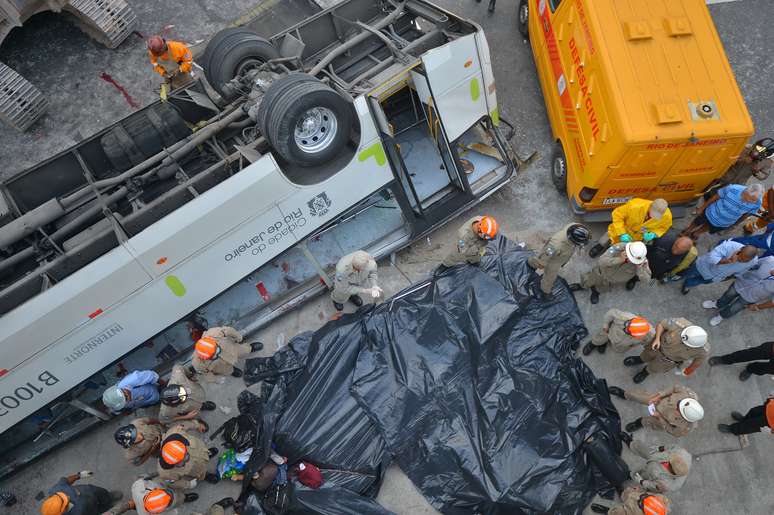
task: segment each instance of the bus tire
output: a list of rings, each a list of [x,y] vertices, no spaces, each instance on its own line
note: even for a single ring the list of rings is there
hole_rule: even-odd
[[[219,38],[217,34],[210,42],[205,52],[204,66],[205,76],[210,85],[220,94],[224,94],[223,86],[232,79],[269,60],[279,58],[279,51],[265,39],[250,31],[244,30],[234,30]]]
[[[567,170],[568,170],[566,157],[561,142],[557,141],[552,152],[550,172],[552,181],[557,190],[562,193],[566,193],[567,189]]]
[[[284,159],[293,164],[305,167],[318,166],[326,163],[338,156],[349,141],[354,121],[354,110],[351,102],[320,81],[299,81],[289,86],[268,105],[263,126],[264,135],[274,150]]]
[[[276,99],[283,95],[288,89],[297,84],[303,82],[318,82],[318,79],[306,73],[291,73],[272,82],[260,103],[256,119],[259,128],[264,136],[269,133],[269,124],[270,111],[269,107],[275,103]]]
[[[518,29],[521,34],[525,39],[529,40],[529,31],[528,27],[529,21],[529,0],[520,0],[520,2],[517,11],[517,21]]]

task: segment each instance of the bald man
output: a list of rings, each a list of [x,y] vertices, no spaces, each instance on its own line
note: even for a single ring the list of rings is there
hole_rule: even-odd
[[[670,229],[666,234],[654,240],[648,248],[647,255],[652,277],[661,281],[678,275],[685,270],[696,260],[698,253],[693,241],[688,237],[680,236],[678,230]]]

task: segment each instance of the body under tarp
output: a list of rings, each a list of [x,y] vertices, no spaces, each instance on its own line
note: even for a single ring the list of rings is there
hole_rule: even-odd
[[[248,360],[245,376],[247,382],[265,381],[273,389],[264,409],[262,439],[252,467],[260,467],[271,442],[292,463],[303,458],[320,466],[327,483],[318,491],[303,489],[303,496],[294,496],[291,505],[297,512],[340,513],[384,513],[377,504],[352,502],[351,511],[343,500],[347,495],[375,497],[386,467],[394,460],[434,507],[446,514],[580,514],[597,492],[611,492],[612,485],[594,464],[585,449],[588,440],[595,439],[594,458],[607,451],[613,461],[620,458],[620,419],[608,395],[604,380],[597,379],[574,351],[588,333],[574,299],[563,279],[557,282],[552,299],[539,296],[539,278],[526,263],[531,252],[501,237],[490,244],[479,266],[459,266],[442,270],[378,305],[365,307],[312,333],[301,333],[273,357]],[[335,509],[326,502],[342,503]]]

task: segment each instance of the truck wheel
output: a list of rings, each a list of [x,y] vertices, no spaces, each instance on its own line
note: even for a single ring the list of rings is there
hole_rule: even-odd
[[[337,156],[348,142],[354,121],[354,113],[351,103],[326,85],[317,80],[311,81],[295,79],[297,83],[290,85],[285,84],[286,88],[281,94],[277,94],[267,107],[263,125],[264,135],[275,151],[285,160],[296,165],[308,167],[324,164]]]
[[[291,87],[302,82],[318,82],[318,79],[306,73],[291,73],[272,82],[265,94],[258,108],[257,119],[258,126],[264,136],[269,133],[269,125],[268,125],[270,114],[269,109],[281,95]]]
[[[521,0],[517,12],[517,19],[518,27],[519,31],[525,39],[529,39],[529,32],[528,28],[529,16],[529,0]]]
[[[216,35],[210,42],[205,51],[206,58],[204,67],[207,80],[218,93],[224,94],[223,86],[232,79],[268,61],[279,57],[279,52],[267,41],[251,31],[241,29],[237,30],[225,29],[231,32],[220,37]]]
[[[560,142],[556,142],[552,155],[551,162],[551,178],[554,185],[560,193],[565,193],[567,189],[567,162],[566,157]]]

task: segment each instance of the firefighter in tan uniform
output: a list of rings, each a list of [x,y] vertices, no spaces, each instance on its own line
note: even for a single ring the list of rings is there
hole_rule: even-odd
[[[605,313],[604,320],[601,328],[583,348],[582,353],[587,356],[596,348],[598,352],[603,353],[609,343],[615,352],[624,353],[635,348],[651,343],[655,335],[655,331],[647,319],[638,316],[632,313],[612,308]]]
[[[596,266],[589,271],[582,273],[580,283],[575,283],[570,285],[571,290],[576,291],[584,289],[591,289],[590,303],[594,304],[598,303],[600,291],[607,291],[614,285],[627,283],[631,279],[636,277],[644,283],[650,281],[651,275],[647,260],[647,248],[643,242],[636,241],[628,243],[620,243],[613,245],[600,257]]]
[[[634,440],[626,433],[621,434],[632,452],[646,460],[645,467],[631,474],[633,480],[646,490],[652,492],[665,493],[679,490],[684,484],[690,471],[692,463],[692,455],[685,449],[676,445],[664,446],[649,446],[638,440]]]
[[[177,362],[173,367],[167,386],[161,392],[161,405],[159,413],[159,420],[166,425],[177,421],[194,419],[202,410],[209,411],[214,410],[216,406],[212,401],[206,401],[206,396],[203,386],[188,378],[185,368]]]
[[[485,248],[490,240],[494,239],[498,231],[498,226],[497,222],[493,217],[487,216],[476,216],[466,221],[458,230],[457,234],[458,240],[456,246],[447,256],[442,263],[444,267],[449,267],[464,263],[473,264],[478,264],[485,252]]]
[[[709,359],[710,347],[706,331],[702,328],[693,324],[685,318],[671,318],[663,320],[657,325],[655,337],[651,346],[646,348],[639,356],[627,357],[624,361],[625,366],[634,366],[645,363],[648,365],[634,376],[634,382],[639,384],[647,378],[650,373],[663,373],[678,368],[676,374],[685,377],[689,376],[702,364]]]
[[[214,382],[218,375],[230,375],[234,377],[242,377],[243,371],[235,366],[239,359],[252,352],[263,349],[263,344],[259,342],[251,344],[242,344],[243,337],[241,333],[232,327],[225,326],[208,329],[195,344],[195,351],[192,358],[192,366],[196,373],[201,374],[207,382]]]
[[[114,436],[117,443],[125,448],[125,456],[128,462],[132,465],[138,466],[143,464],[151,456],[157,454],[160,446],[161,439],[165,429],[159,420],[148,418],[139,418],[131,421],[130,424],[120,427],[115,431]]]
[[[626,488],[621,494],[621,504],[615,506],[610,508],[596,503],[591,505],[592,512],[613,515],[667,515],[670,511],[671,505],[671,501],[663,495],[646,493],[640,486],[632,485]]]
[[[377,263],[371,255],[364,251],[359,250],[341,258],[337,264],[336,269],[333,289],[331,293],[331,298],[336,310],[341,312],[344,308],[343,303],[349,300],[357,307],[363,306],[363,300],[359,295],[364,294],[374,299],[380,297],[383,291],[378,285]]]
[[[704,416],[704,410],[695,392],[681,385],[676,385],[671,388],[654,394],[643,389],[635,389],[624,391],[621,387],[611,386],[607,389],[611,395],[643,404],[648,407],[649,416],[640,418],[626,425],[626,431],[633,432],[644,427],[655,430],[662,430],[676,437],[683,437],[696,428],[697,424]]]
[[[218,453],[218,449],[214,447],[208,449],[202,440],[192,434],[184,424],[175,424],[163,436],[157,470],[160,479],[175,489],[193,489],[199,480],[205,479],[212,483],[218,483],[218,475],[206,472],[209,460]]]
[[[189,511],[176,509],[184,503],[189,503],[198,500],[198,493],[184,493],[154,479],[148,479],[141,477],[134,482],[131,487],[131,500],[108,511],[103,515],[121,515],[130,511],[135,511],[139,515],[163,514],[168,515],[182,515]]]
[[[541,275],[541,290],[546,294],[551,294],[553,286],[560,270],[572,257],[576,249],[585,246],[591,238],[591,232],[585,225],[574,223],[566,226],[557,232],[547,241],[538,255],[529,258],[528,264]]]

